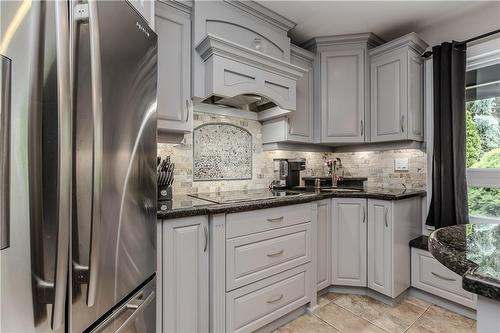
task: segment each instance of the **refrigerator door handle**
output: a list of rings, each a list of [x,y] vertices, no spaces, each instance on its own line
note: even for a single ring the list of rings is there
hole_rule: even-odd
[[[0,143],[1,141],[0,150],[0,230],[0,250],[7,249],[10,245],[10,159],[10,130],[11,126],[10,122],[11,116],[11,60],[0,54]]]
[[[92,100],[93,136],[93,155],[92,180],[93,184],[91,221],[90,236],[89,275],[87,294],[87,306],[92,307],[95,303],[97,287],[98,267],[98,262],[100,255],[99,241],[98,236],[101,223],[101,207],[102,203],[101,199],[102,191],[102,160],[103,142],[102,97],[101,57],[99,25],[97,9],[97,3],[94,1],[90,1],[84,6],[88,6],[88,18],[90,41],[91,86]]]
[[[70,96],[69,52],[69,28],[67,19],[68,15],[68,6],[67,2],[59,1],[55,3],[56,21],[56,42],[57,62],[56,64],[59,75],[57,83],[58,97],[58,117],[59,121],[58,136],[58,173],[57,216],[58,222],[56,256],[56,262],[54,280],[54,298],[51,322],[52,329],[57,330],[62,326],[65,320],[65,309],[67,282],[69,251],[69,235],[70,231],[69,224],[71,220],[71,209],[72,185],[71,181],[72,165],[72,120]]]

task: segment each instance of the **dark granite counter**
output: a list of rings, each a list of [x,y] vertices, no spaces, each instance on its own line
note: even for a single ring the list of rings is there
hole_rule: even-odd
[[[413,239],[409,242],[409,246],[415,248],[421,249],[422,250],[429,251],[428,244],[428,236],[423,235]]]
[[[369,198],[385,200],[399,200],[411,197],[420,196],[425,196],[426,192],[418,190],[390,189],[383,189],[367,188],[369,189],[356,192],[329,192],[317,189],[307,189],[291,191],[297,195],[279,196],[266,196],[263,192],[262,194],[263,199],[259,200],[254,190],[244,191],[231,191],[234,197],[238,197],[239,201],[223,203],[217,203],[216,197],[230,197],[222,192],[218,195],[214,194],[210,194],[202,196],[205,200],[188,196],[174,196],[171,206],[164,210],[159,210],[157,214],[157,219],[169,219],[192,216],[225,213],[232,213],[289,205],[304,203],[329,198],[341,197],[352,198]],[[245,195],[248,195],[248,201],[245,201]],[[267,190],[260,190],[264,192]]]
[[[433,256],[441,263],[451,270],[463,277],[462,285],[465,290],[496,300],[500,301],[500,224],[467,224],[441,228],[433,232],[429,237],[429,249]]]

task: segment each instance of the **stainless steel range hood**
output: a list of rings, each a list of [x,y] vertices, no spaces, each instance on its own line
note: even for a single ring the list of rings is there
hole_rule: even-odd
[[[209,33],[195,48],[203,61],[204,90],[194,91],[195,99],[204,103],[224,106],[246,111],[259,112],[259,120],[268,120],[295,111],[296,107],[296,82],[307,70],[260,52],[234,43]]]

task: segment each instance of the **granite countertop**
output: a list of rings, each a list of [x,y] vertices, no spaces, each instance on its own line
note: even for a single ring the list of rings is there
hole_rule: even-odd
[[[500,301],[500,224],[466,224],[441,228],[433,232],[429,237],[429,250],[438,261],[451,270],[463,277],[462,285],[465,290],[472,292],[485,297]]]
[[[428,236],[423,235],[411,240],[409,243],[410,247],[417,248],[422,250],[429,251],[428,244]]]
[[[254,190],[242,191],[231,191],[232,194],[243,201],[220,203],[215,202],[217,197],[229,197],[222,192],[218,194],[212,193],[203,196],[206,200],[185,195],[173,197],[172,204],[165,210],[159,210],[157,214],[157,219],[169,219],[192,216],[225,213],[232,213],[303,203],[335,197],[369,198],[387,200],[399,200],[411,197],[420,196],[425,196],[426,192],[419,190],[389,189],[383,189],[370,188],[357,192],[326,192],[316,189],[305,189],[293,191],[296,195],[270,197],[265,195],[266,189],[260,190],[264,199],[259,200]],[[249,201],[244,201],[246,193]]]

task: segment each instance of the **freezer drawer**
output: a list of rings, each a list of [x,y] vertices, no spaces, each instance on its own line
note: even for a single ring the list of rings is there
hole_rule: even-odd
[[[135,293],[120,306],[111,312],[108,317],[103,320],[96,328],[90,331],[94,333],[151,333],[156,332],[156,276],[143,288]]]

